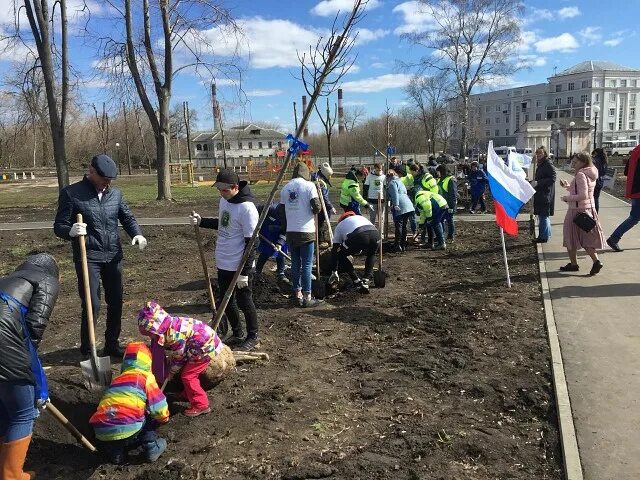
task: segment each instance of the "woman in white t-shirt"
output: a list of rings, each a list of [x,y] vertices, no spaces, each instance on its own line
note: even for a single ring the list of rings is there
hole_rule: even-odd
[[[315,230],[315,215],[321,211],[321,206],[316,187],[311,181],[309,169],[305,163],[298,163],[293,171],[292,179],[281,191],[279,210],[280,222],[286,232],[286,239],[289,246],[292,263],[292,279],[293,287],[292,301],[295,305],[303,307],[312,307],[317,305],[321,302],[311,296],[311,281],[314,252]],[[286,240],[281,237],[280,243]]]
[[[365,195],[371,207],[369,213],[370,220],[375,226],[378,221],[378,199],[380,194],[382,197],[382,215],[384,215],[385,196],[384,193],[386,178],[381,163],[376,163],[364,182],[364,187]]]

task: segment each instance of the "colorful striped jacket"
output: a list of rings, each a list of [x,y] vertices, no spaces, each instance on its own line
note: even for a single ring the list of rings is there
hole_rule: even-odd
[[[176,374],[187,362],[207,362],[220,353],[224,344],[210,326],[205,323],[191,317],[173,317],[154,301],[146,303],[144,308],[139,312],[138,319],[139,330],[143,335],[152,336],[157,336],[159,345],[163,346],[169,358],[169,367],[172,374]]]
[[[133,342],[128,345],[125,351],[120,375],[115,378],[105,392],[94,415],[90,418],[89,423],[93,426],[97,439],[103,441],[114,441],[128,438],[136,434],[142,428],[147,414],[158,423],[166,423],[169,419],[169,412],[166,398],[159,388],[154,376],[151,372],[151,354],[149,348],[142,342]]]

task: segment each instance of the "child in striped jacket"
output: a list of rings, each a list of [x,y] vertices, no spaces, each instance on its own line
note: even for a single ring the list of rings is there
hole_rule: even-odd
[[[144,308],[138,313],[138,326],[141,333],[154,339],[164,348],[169,360],[169,377],[179,374],[184,387],[184,395],[191,405],[184,412],[186,416],[194,417],[203,414],[210,413],[209,400],[200,382],[200,375],[205,373],[213,358],[221,353],[225,346],[213,329],[205,323],[190,317],[171,316],[158,304],[154,300],[146,303]]]
[[[151,352],[143,342],[132,342],[126,347],[122,363],[121,374],[114,379],[104,394],[96,411],[89,421],[94,429],[97,440],[103,444],[101,450],[105,451],[112,463],[120,465],[126,462],[129,451],[142,445],[147,462],[155,462],[168,446],[166,440],[158,437],[155,431],[157,423],[166,423],[169,419],[169,412],[166,398],[158,386],[154,376],[151,372]]]

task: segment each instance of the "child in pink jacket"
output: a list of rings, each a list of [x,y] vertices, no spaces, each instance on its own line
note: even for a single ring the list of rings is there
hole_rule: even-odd
[[[138,325],[141,333],[154,339],[164,348],[169,360],[169,374],[171,378],[179,373],[184,386],[184,393],[191,406],[185,410],[185,415],[193,417],[211,412],[207,395],[200,382],[200,374],[206,370],[213,358],[221,352],[224,345],[213,329],[201,321],[188,317],[171,316],[158,304],[154,300],[146,303],[144,308],[138,313]]]

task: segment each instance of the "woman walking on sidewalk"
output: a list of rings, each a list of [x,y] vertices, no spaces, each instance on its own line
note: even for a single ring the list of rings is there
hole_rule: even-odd
[[[599,259],[596,251],[604,247],[604,239],[602,230],[595,207],[594,196],[595,183],[598,177],[598,173],[590,155],[586,153],[579,153],[572,156],[571,165],[576,173],[573,180],[570,184],[565,180],[560,181],[561,186],[568,190],[568,194],[560,198],[569,205],[564,221],[563,230],[563,245],[567,248],[570,259],[570,263],[559,268],[562,271],[574,272],[580,270],[577,261],[577,250],[582,247],[591,258],[593,262],[590,275],[598,274],[603,266]],[[577,215],[585,212],[595,220],[595,225],[588,233],[581,229],[574,221]]]

